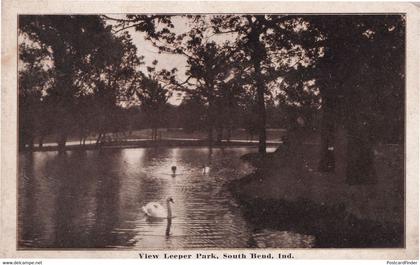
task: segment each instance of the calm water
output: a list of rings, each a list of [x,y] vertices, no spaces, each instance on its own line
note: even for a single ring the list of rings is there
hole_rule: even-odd
[[[139,249],[154,248],[163,249],[200,248],[236,248],[251,247],[262,247],[271,246],[269,240],[274,241],[281,246],[295,247],[312,245],[307,237],[289,232],[260,231],[254,232],[241,215],[240,209],[224,185],[230,180],[241,177],[253,170],[250,166],[240,160],[240,156],[256,149],[248,148],[230,148],[210,150],[206,148],[170,148],[146,149],[108,149],[100,151],[69,151],[60,155],[56,152],[40,152],[21,154],[20,161],[19,190],[19,246],[23,248],[116,248]],[[172,207],[175,217],[170,224],[165,220],[149,220],[140,209],[148,202],[155,201],[165,205],[166,197],[172,197],[175,202]],[[202,164],[211,164],[210,173],[206,175],[202,173]],[[173,177],[170,169],[172,165],[177,165],[177,175]]]

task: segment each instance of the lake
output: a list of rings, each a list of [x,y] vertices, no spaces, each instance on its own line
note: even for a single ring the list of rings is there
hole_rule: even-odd
[[[250,165],[240,160],[241,155],[251,152],[256,152],[256,148],[196,148],[159,148],[109,149],[85,151],[47,152],[22,153],[19,158],[18,245],[20,249],[43,248],[70,248],[74,249],[89,248],[149,249],[231,248],[266,247],[274,245],[268,241],[274,241],[275,247],[312,247],[312,238],[287,231],[255,231],[242,216],[240,207],[227,189],[226,184],[253,171]],[[173,197],[172,209],[174,218],[169,223],[167,219],[149,219],[142,210],[142,206],[150,202],[157,202],[166,207],[167,197]],[[211,167],[208,173],[203,173],[203,165]],[[172,175],[171,166],[177,166],[176,175]]]

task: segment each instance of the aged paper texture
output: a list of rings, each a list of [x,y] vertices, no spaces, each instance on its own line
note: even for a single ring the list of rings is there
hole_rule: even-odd
[[[419,72],[420,16],[419,7],[409,3],[320,3],[258,2],[197,2],[83,1],[69,1],[51,0],[39,1],[7,0],[2,2],[2,56],[1,121],[1,167],[0,190],[0,258],[139,258],[139,254],[159,254],[160,259],[170,255],[190,255],[195,258],[208,254],[221,258],[244,253],[246,258],[252,258],[251,253],[267,255],[270,253],[276,258],[290,255],[297,259],[418,259],[418,221],[419,206],[418,195],[419,173]],[[293,206],[271,206],[279,212],[264,219],[262,214],[250,221],[238,210],[248,207],[262,207],[263,211],[273,211],[266,203],[283,193],[292,196],[295,190],[291,185],[265,192],[258,187],[267,187],[271,184],[259,184],[256,178],[254,186],[237,184],[239,196],[249,190],[267,196],[267,200],[246,201],[246,206],[240,205],[232,199],[228,200],[229,207],[224,207],[227,194],[223,187],[216,186],[223,177],[230,177],[238,172],[244,176],[250,173],[236,160],[229,160],[233,153],[243,155],[242,151],[220,150],[215,146],[208,155],[213,160],[203,163],[201,159],[207,159],[207,150],[198,152],[193,148],[176,148],[167,152],[157,153],[143,151],[148,146],[136,142],[141,148],[123,149],[128,151],[121,151],[122,160],[110,151],[109,157],[103,157],[90,150],[83,156],[91,162],[100,160],[102,164],[97,168],[92,164],[72,160],[79,149],[70,147],[62,160],[49,160],[48,154],[56,155],[55,143],[47,144],[31,151],[25,150],[28,146],[23,142],[23,151],[19,151],[19,121],[19,90],[18,86],[20,65],[19,58],[19,45],[24,37],[19,37],[18,22],[28,17],[28,25],[32,25],[29,16],[51,15],[64,16],[75,15],[103,15],[114,19],[110,24],[116,26],[127,14],[178,15],[198,15],[206,21],[206,15],[256,15],[247,21],[251,24],[258,20],[257,15],[296,15],[316,17],[363,15],[367,16],[382,15],[391,15],[404,17],[405,25],[405,68],[402,72],[405,77],[405,122],[405,133],[402,137],[402,143],[390,145],[401,152],[405,175],[400,199],[404,201],[404,209],[396,209],[394,214],[392,207],[382,206],[390,212],[369,211],[370,205],[379,197],[382,204],[394,204],[393,197],[387,198],[386,189],[378,189],[361,204],[354,206],[355,211],[336,219],[351,223],[354,217],[359,228],[383,222],[393,222],[393,216],[400,218],[403,229],[401,240],[393,245],[386,242],[359,244],[366,237],[375,239],[374,235],[349,236],[355,240],[355,245],[347,245],[338,238],[323,238],[304,233],[308,226],[328,232],[336,225],[328,222],[316,224],[310,223],[310,210],[307,217],[298,216],[291,226],[298,227],[293,231],[283,231],[276,220],[282,218],[281,209],[291,209],[295,206],[302,207],[297,201]],[[306,195],[331,201],[333,194],[347,193],[356,200],[359,194],[371,194],[373,187],[368,185],[349,185],[345,190],[338,192],[331,183],[330,188],[298,189],[295,194],[301,192]],[[168,204],[168,212],[164,211],[165,222],[144,221],[148,217],[153,217],[153,211],[136,205],[141,198],[142,205],[155,200]],[[144,174],[144,181],[140,183],[136,177],[138,172],[132,173],[130,165],[139,161],[129,159],[140,155],[148,157],[150,164]],[[120,172],[126,179],[93,180],[84,175],[77,179],[73,178],[79,170],[101,174],[113,177],[114,172]],[[162,133],[174,133],[169,130],[158,131],[151,121],[152,139],[169,144],[164,148],[174,146],[171,138],[162,141]],[[220,82],[228,83],[232,75],[241,69],[245,72],[240,65],[235,69],[229,68]],[[330,214],[330,220],[342,213],[340,204],[332,210],[325,210],[326,215]],[[386,237],[391,229],[385,226],[372,233],[377,233],[379,238]],[[154,186],[158,187],[141,194],[131,192],[134,188]],[[44,168],[37,173],[26,175],[25,167],[29,164],[34,168]],[[80,234],[68,232],[75,227],[66,226],[69,219],[80,225],[77,229]],[[184,179],[184,173],[194,175],[204,177],[196,182]],[[75,208],[67,202],[76,202],[86,206],[86,212]],[[281,143],[296,143],[293,137],[281,137]],[[250,229],[250,223],[266,222],[264,227]],[[27,195],[27,189],[40,189],[39,195]],[[365,82],[376,85],[382,78],[374,78]],[[214,181],[202,186],[203,180],[215,177]],[[369,222],[360,221],[361,216],[372,217]],[[222,120],[229,119],[231,112],[224,112]],[[188,139],[177,140],[176,144],[183,146]],[[371,38],[374,31],[365,31],[366,38]],[[156,65],[146,57],[145,64],[149,66]],[[296,119],[298,125],[305,124],[302,117]],[[92,186],[78,184],[77,183],[92,181]],[[46,166],[37,160],[39,156],[43,157]],[[122,191],[118,194],[114,194],[114,190],[118,186]],[[390,185],[388,192],[394,194],[394,187]],[[206,208],[205,203],[221,209]],[[21,113],[29,115],[30,111],[20,109]],[[64,176],[58,172],[67,166]],[[183,213],[177,203],[183,204],[185,209]],[[264,179],[273,185],[280,182]],[[273,241],[284,243],[279,248]],[[380,157],[382,152],[375,150],[375,155]],[[94,140],[88,140],[88,145],[93,146]],[[255,86],[265,86],[257,80]],[[295,28],[305,29],[304,23]],[[118,221],[127,226],[117,227]],[[85,146],[84,140],[80,139],[80,146]],[[179,25],[175,23],[175,29],[185,27]],[[159,59],[159,64],[165,63],[165,59]],[[258,148],[261,152],[261,134]],[[131,177],[134,184],[125,181]],[[149,77],[156,72],[151,68]],[[184,80],[186,76],[183,72],[180,79]],[[217,127],[212,137],[217,137]],[[337,162],[336,173],[341,168]],[[392,32],[395,28],[391,26],[387,29]],[[104,142],[113,147],[103,136]],[[161,159],[159,163],[153,164],[156,159]],[[123,166],[119,169],[112,168],[120,166],[120,161]],[[311,204],[304,200],[305,207]],[[224,67],[234,65],[232,61]],[[251,239],[241,240],[248,235]],[[350,110],[344,116],[351,116]],[[174,183],[168,186],[160,183]],[[152,203],[150,207],[160,208]],[[20,177],[19,170],[25,171]],[[30,181],[37,176],[41,179]],[[170,209],[171,204],[174,209],[174,214]],[[260,67],[254,64],[255,71]],[[56,165],[63,161],[62,167]],[[130,25],[120,24],[123,28]],[[152,46],[144,48],[154,50]],[[186,160],[180,160],[185,154]],[[44,64],[51,67],[51,62]],[[339,152],[339,145],[334,148]],[[224,162],[217,158],[224,157]],[[205,196],[213,194],[210,199]],[[349,58],[357,55],[349,54]],[[178,73],[186,70],[178,69]],[[327,146],[331,152],[333,147]],[[117,148],[108,148],[114,150],[121,150]],[[47,52],[55,49],[50,47]],[[29,78],[35,79],[36,74]],[[292,243],[285,244],[289,239]],[[390,128],[380,128],[385,131]],[[237,140],[239,146],[242,140]],[[363,212],[365,205],[367,213]],[[326,219],[321,215],[320,220]],[[196,114],[193,110],[190,115]],[[275,34],[275,30],[269,32]],[[255,50],[255,46],[249,46]]]

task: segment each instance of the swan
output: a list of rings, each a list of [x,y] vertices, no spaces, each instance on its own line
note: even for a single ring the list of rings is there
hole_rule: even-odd
[[[176,166],[172,166],[171,168],[172,172],[172,177],[175,177],[176,176],[176,172],[177,168]]]
[[[166,201],[167,207],[166,209],[160,204],[157,202],[149,202],[149,203],[142,207],[143,212],[149,217],[154,218],[168,218],[168,219],[172,218],[171,202],[172,203],[174,203],[173,199],[170,196]]]
[[[202,170],[203,174],[208,174],[210,170],[210,167],[208,166],[204,166],[203,164]]]

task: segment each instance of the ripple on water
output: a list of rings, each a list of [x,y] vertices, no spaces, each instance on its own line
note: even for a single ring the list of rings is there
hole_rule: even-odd
[[[262,248],[310,248],[314,247],[315,243],[315,237],[311,235],[305,235],[293,232],[287,231],[277,231],[265,229],[261,231],[253,234],[253,238],[255,242],[257,247]]]
[[[64,155],[59,155],[55,152],[20,155],[19,210],[19,246],[24,247],[67,247],[71,248],[92,247],[104,247],[128,249],[162,249],[272,247],[312,247],[314,241],[313,237],[285,231],[271,231],[265,230],[255,233],[243,216],[233,197],[224,186],[229,181],[240,177],[252,170],[250,166],[240,160],[240,156],[253,150],[248,148],[230,148],[209,150],[205,148],[174,148],[108,150],[81,152],[68,152]],[[148,220],[140,208],[149,202],[156,201],[165,206],[169,196],[174,198],[173,211],[174,219],[168,224],[167,220]],[[211,169],[208,174],[201,173],[203,164],[210,165]],[[172,165],[177,165],[177,175],[173,178],[171,170]]]

